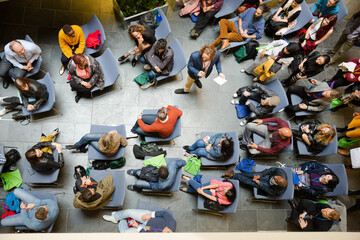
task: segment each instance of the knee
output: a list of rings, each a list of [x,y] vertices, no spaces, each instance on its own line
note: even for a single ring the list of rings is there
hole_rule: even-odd
[[[220,22],[220,24],[225,24],[227,20],[225,19],[221,19]]]

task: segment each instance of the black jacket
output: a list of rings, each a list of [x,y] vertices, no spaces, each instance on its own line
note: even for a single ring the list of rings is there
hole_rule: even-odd
[[[35,102],[31,103],[34,107],[34,108],[38,108],[39,106],[47,101],[49,97],[49,93],[48,93],[45,85],[40,83],[35,80],[29,79],[30,81],[29,85],[28,83],[29,89],[29,91],[20,91],[20,95],[22,99],[23,104],[26,109],[29,104],[28,99],[29,98],[35,98],[36,100]]]
[[[307,212],[307,216],[310,218],[306,218],[305,221],[307,222],[307,226],[302,230],[307,231],[329,231],[333,224],[333,221],[323,218],[322,215],[321,210],[325,208],[331,208],[328,204],[316,203],[312,204],[309,208],[305,210]]]
[[[278,196],[284,193],[286,189],[287,188],[280,187],[277,185],[271,185],[270,186],[269,181],[261,181],[261,184],[259,185],[263,185],[258,189],[260,190],[259,194],[266,195],[274,196]],[[273,167],[266,169],[261,172],[259,172],[260,178],[268,177],[270,178],[276,176],[280,176],[284,178],[284,179],[288,179],[287,178],[286,172],[282,169],[277,167]]]
[[[59,153],[59,161],[57,162],[54,161],[54,159],[53,155],[48,153],[44,152],[41,159],[36,164],[30,163],[32,168],[36,171],[41,172],[45,172],[58,169],[63,167],[64,165],[64,161],[63,154],[61,153]],[[51,142],[49,141],[45,142],[40,142],[33,146],[32,149],[40,149],[44,147],[49,147],[51,146]]]
[[[168,45],[162,54],[158,54],[158,49],[156,49],[156,42],[151,48],[148,53],[144,55],[146,59],[150,65],[153,70],[155,66],[157,66],[162,70],[161,75],[169,75],[173,67],[174,63],[174,52]]]
[[[300,125],[299,130],[292,130],[295,137],[297,137],[302,138],[302,134],[306,134],[311,144],[310,146],[305,143],[306,146],[308,151],[314,153],[312,154],[317,154],[323,151],[326,146],[326,145],[323,144],[318,142],[314,139],[315,135],[318,133],[317,127],[322,123],[317,120],[315,120],[311,121],[305,122]],[[307,133],[301,131],[301,127],[308,125],[309,127],[309,132]]]
[[[148,182],[157,182],[159,179],[158,168],[155,168],[157,167],[151,165],[147,165],[141,169],[141,172],[139,178]]]

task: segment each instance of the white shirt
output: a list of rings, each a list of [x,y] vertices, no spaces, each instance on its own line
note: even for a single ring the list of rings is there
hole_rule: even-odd
[[[24,55],[20,55],[14,52],[10,49],[10,43],[9,43],[4,47],[6,59],[10,62],[16,67],[21,69],[28,61],[32,63],[40,57],[41,51],[40,47],[33,43],[25,40],[16,40],[21,43],[25,50],[25,54]]]

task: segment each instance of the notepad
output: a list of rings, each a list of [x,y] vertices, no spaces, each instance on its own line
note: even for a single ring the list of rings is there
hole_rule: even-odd
[[[227,80],[223,78],[222,78],[219,76],[215,78],[214,81],[220,85],[222,85],[227,82]]]

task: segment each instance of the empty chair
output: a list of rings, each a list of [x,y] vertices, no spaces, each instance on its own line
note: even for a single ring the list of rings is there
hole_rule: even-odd
[[[104,88],[108,87],[114,84],[118,78],[120,74],[120,73],[117,61],[114,56],[112,52],[108,47],[103,53],[102,55],[96,58],[100,65],[104,74],[104,78],[105,84]],[[92,94],[94,92],[100,89],[96,86],[94,86],[91,91]]]
[[[161,16],[162,20],[161,20],[159,25],[155,30],[155,35],[156,39],[162,39],[160,38],[166,39],[168,35],[169,35],[171,31],[169,23],[166,16],[162,10],[163,9],[159,8],[157,10],[159,15]]]
[[[115,185],[115,190],[111,196],[112,200],[104,207],[107,208],[121,208],[123,205],[125,197],[126,184],[125,179],[125,175],[124,171],[110,170],[91,170],[90,173],[90,177],[94,178],[97,182],[99,182],[107,176],[111,174],[113,177],[113,185]]]
[[[328,192],[324,194],[324,196],[329,197],[347,195],[348,193],[348,178],[344,164],[323,164],[330,168],[339,179],[339,183],[336,186],[332,192]]]
[[[165,79],[176,75],[180,73],[186,67],[187,63],[187,61],[183,50],[178,40],[176,39],[174,39],[169,45],[169,46],[174,52],[174,64],[172,69],[168,76],[160,76],[156,78],[155,87],[157,86],[158,81],[164,80]],[[159,25],[158,29],[160,27]]]
[[[288,185],[284,193],[278,196],[266,196],[259,194],[258,193],[258,189],[256,188],[254,188],[254,197],[257,199],[279,200],[288,200],[293,199],[294,195],[294,186],[293,177],[292,168],[288,167],[283,167],[285,168],[282,168],[286,173],[288,184]],[[260,172],[266,169],[271,168],[271,166],[261,165],[256,164],[255,167],[254,172]]]
[[[295,112],[295,116],[303,116],[314,115],[320,113],[320,112],[301,111],[297,111],[299,112]],[[292,94],[291,95],[291,101],[293,105],[296,105],[302,102],[302,98],[299,97],[299,96]],[[330,110],[331,108],[331,104],[330,104],[322,111]]]
[[[243,0],[224,0],[223,4],[220,10],[216,13],[214,17],[217,19],[222,18],[224,16],[228,15],[232,13],[242,4]]]
[[[118,159],[124,156],[125,148],[120,146],[119,150],[116,154],[112,156],[108,156],[99,152],[90,144],[89,143],[88,152],[88,159],[91,160],[113,160]],[[91,125],[90,133],[106,133],[112,131],[110,130],[115,130],[126,139],[126,134],[125,125],[113,126],[93,125]]]
[[[87,24],[81,26],[81,28],[83,31],[85,38],[87,38],[89,33],[92,33],[98,30],[100,31],[101,35],[102,44],[97,46],[96,49],[92,48],[89,48],[85,47],[84,53],[89,54],[93,54],[101,50],[101,49],[105,43],[106,39],[106,37],[105,32],[101,23],[95,14],[94,14],[90,20]]]
[[[201,163],[202,167],[213,166],[219,167],[220,166],[228,166],[234,164],[235,164],[239,161],[240,155],[238,136],[236,132],[227,132],[226,134],[230,137],[232,138],[234,148],[232,156],[225,161],[217,161],[211,160],[207,158],[203,157],[201,157]],[[218,134],[214,132],[202,132],[200,136],[201,140],[202,139],[206,136],[210,136],[210,137],[216,134]]]
[[[335,125],[331,125],[335,130],[336,135],[333,141],[334,142],[329,143],[322,152],[317,154],[313,154],[307,150],[307,148],[304,142],[302,141],[297,141],[297,145],[299,153],[297,154],[301,155],[318,156],[325,156],[333,154],[336,154],[338,149],[338,145],[337,144],[338,140],[337,136],[336,127]]]

